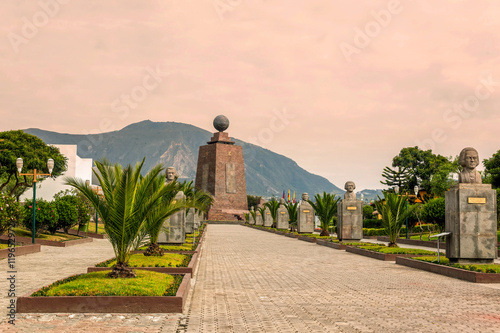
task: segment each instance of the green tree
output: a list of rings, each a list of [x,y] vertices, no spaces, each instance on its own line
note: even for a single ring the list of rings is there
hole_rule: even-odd
[[[439,197],[441,198],[436,198],[429,201],[424,204],[422,208],[421,215],[422,219],[426,222],[436,224],[442,229],[444,229],[445,223],[445,197]]]
[[[44,173],[48,172],[46,165],[48,158],[54,159],[54,168],[51,176],[54,178],[62,174],[67,168],[67,159],[60,153],[58,148],[47,145],[38,137],[19,131],[14,131],[0,132],[0,149],[2,152],[0,155],[0,192],[17,198],[29,188],[33,186],[32,177],[26,176],[18,176],[16,164],[17,158],[23,158],[23,173],[30,173],[35,169]],[[43,178],[39,178],[38,182],[43,181]]]
[[[290,231],[293,231],[296,226],[297,222],[298,208],[298,202],[294,203],[293,202],[289,202],[285,204],[289,217]]]
[[[403,225],[405,222],[407,217],[411,217],[416,206],[407,206],[408,197],[389,192],[384,192],[384,199],[379,198],[375,203],[377,210],[382,216],[382,224],[390,240],[389,247],[397,247],[396,243]]]
[[[56,205],[52,202],[48,202],[42,199],[37,199],[36,206],[35,216],[36,220],[35,227],[35,237],[39,237],[39,235],[47,230],[54,234],[58,227],[58,215]],[[24,205],[24,212],[23,216],[24,218],[22,222],[23,226],[32,233],[33,227],[33,201],[29,199],[26,199]]]
[[[102,218],[107,236],[113,247],[117,262],[109,276],[114,277],[136,277],[135,272],[127,265],[132,251],[136,248],[138,239],[150,216],[155,215],[157,219],[164,220],[170,210],[165,209],[164,215],[157,213],[157,208],[161,203],[162,198],[170,189],[166,186],[157,186],[158,176],[164,169],[159,165],[155,166],[142,178],[141,172],[145,159],[141,161],[134,166],[129,165],[124,168],[119,164],[112,165],[107,161],[95,162],[98,172],[94,170],[94,173],[102,187],[103,195],[103,200],[87,186],[83,180],[70,177],[65,179],[67,184],[76,188],[89,200]]]
[[[488,159],[484,159],[483,164],[485,168],[485,178],[484,182],[492,184],[492,188],[500,188],[500,150],[499,150]]]
[[[24,216],[24,210],[16,200],[12,197],[0,194],[0,235],[4,234],[7,230],[11,227],[17,226],[19,222],[23,220]]]
[[[273,224],[272,227],[275,228],[277,223],[277,212],[280,205],[279,201],[274,198],[271,199],[271,200],[265,203],[265,206],[269,208],[271,216],[273,220]]]
[[[438,196],[441,197],[445,195],[443,194],[458,182],[452,178],[452,174],[459,172],[458,158],[455,158],[453,162],[448,161],[441,164],[433,174],[429,181],[430,189],[429,193],[434,196]]]
[[[363,206],[363,215],[364,219],[373,219],[373,215],[374,209],[370,205],[367,205]]]
[[[411,175],[410,171],[406,168],[402,168],[401,166],[398,166],[396,171],[388,166],[383,169],[382,176],[385,180],[380,182],[389,187],[399,186],[400,188],[404,188],[409,181],[410,181]]]
[[[249,208],[249,211],[251,207],[257,207],[258,203],[259,204],[262,197],[261,196],[251,195],[247,195],[248,210]]]
[[[55,233],[56,229],[62,228],[66,234],[69,230],[69,229],[78,224],[78,215],[77,200],[75,196],[69,195],[65,195],[63,196],[57,196],[54,201],[57,210],[58,216],[58,221],[57,225],[55,229],[49,229],[50,233]]]
[[[336,198],[337,195],[323,192],[322,197],[319,193],[314,196],[315,202],[308,200],[314,210],[320,221],[320,227],[322,230],[320,236],[329,236],[329,232],[328,230],[333,220],[337,213],[337,204],[341,197]]]

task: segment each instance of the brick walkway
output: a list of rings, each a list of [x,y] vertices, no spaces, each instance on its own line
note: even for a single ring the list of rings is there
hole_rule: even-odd
[[[469,332],[500,332],[500,287],[495,285],[479,285],[368,258],[269,233],[240,226],[210,225],[207,230],[193,294],[186,314],[119,315],[89,314],[82,315],[60,314],[18,315],[16,329],[4,324],[0,327],[1,332],[247,332]],[[62,249],[42,247],[44,252],[18,258],[21,265],[19,286],[23,292],[40,287],[62,277],[82,271],[89,265],[112,256],[111,246],[106,240]],[[6,291],[7,284],[1,279],[0,288]],[[3,298],[1,306],[5,309],[7,299]]]

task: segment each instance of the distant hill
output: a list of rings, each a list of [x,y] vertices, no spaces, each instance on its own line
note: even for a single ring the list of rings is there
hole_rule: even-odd
[[[213,133],[188,124],[169,122],[153,122],[148,120],[130,125],[118,131],[89,135],[65,134],[32,128],[23,131],[35,135],[48,144],[74,144],[78,146],[78,155],[83,158],[91,158],[95,160],[101,160],[104,156],[113,163],[134,164],[146,157],[144,168],[148,170],[160,162],[167,166],[175,166],[181,179],[194,180],[196,172],[199,145],[204,145],[209,141]],[[283,190],[295,191],[298,199],[303,192],[309,193],[311,197],[316,193],[331,192],[340,194],[344,192],[325,178],[317,175],[312,174],[300,167],[291,159],[258,146],[234,139],[237,145],[243,146],[245,165],[247,190],[247,194],[281,197]]]

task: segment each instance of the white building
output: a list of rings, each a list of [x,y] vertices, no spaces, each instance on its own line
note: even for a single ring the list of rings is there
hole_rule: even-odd
[[[59,148],[61,154],[68,158],[67,171],[63,174],[54,179],[50,178],[43,180],[43,182],[37,183],[36,195],[37,199],[42,198],[48,201],[52,201],[54,194],[67,189],[71,189],[72,187],[64,184],[64,177],[74,177],[79,178],[85,181],[89,180],[92,185],[92,166],[93,160],[90,158],[80,158],[77,154],[77,145],[52,145]],[[26,198],[31,199],[33,198],[33,191],[30,187],[20,198],[20,202]]]

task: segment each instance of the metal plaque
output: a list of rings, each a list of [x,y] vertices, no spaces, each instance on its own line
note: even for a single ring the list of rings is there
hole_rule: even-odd
[[[352,211],[357,210],[357,207],[355,206],[347,206],[347,210]]]
[[[468,197],[468,203],[471,204],[486,204],[486,198],[484,197]]]

